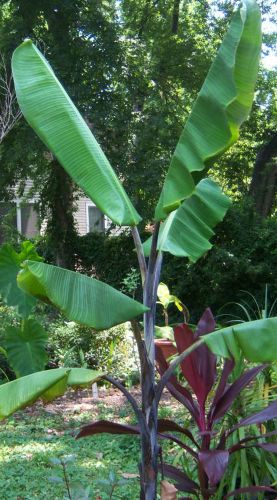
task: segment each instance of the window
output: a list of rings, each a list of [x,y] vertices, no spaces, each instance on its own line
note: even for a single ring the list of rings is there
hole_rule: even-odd
[[[5,203],[1,202],[0,205],[0,244],[7,240],[12,229],[15,229],[27,238],[33,238],[39,234],[39,224],[38,216],[37,212],[34,207],[34,203],[27,203],[21,204],[19,200],[14,201],[16,202]]]
[[[34,204],[28,203],[30,204],[25,204],[20,207],[21,217],[21,227],[19,231],[27,238],[32,238],[38,235],[39,234],[38,223],[38,214],[34,207]]]
[[[90,232],[103,232],[105,229],[104,216],[102,212],[95,206],[88,204],[87,205],[87,231]]]

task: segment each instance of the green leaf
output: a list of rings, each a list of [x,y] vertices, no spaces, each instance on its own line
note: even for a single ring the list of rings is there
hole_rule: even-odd
[[[43,56],[30,40],[26,40],[15,50],[12,60],[12,67],[17,98],[23,114],[30,125],[45,144],[52,152],[76,183],[82,188],[101,211],[107,215],[115,223],[121,225],[136,225],[141,219],[136,211],[102,150],[85,122],[58,80],[50,66]]]
[[[9,362],[18,377],[24,376],[44,369],[47,359],[46,346],[48,337],[46,332],[39,323],[32,319],[22,321],[22,328],[11,326],[7,327],[6,332],[5,345]]]
[[[70,371],[67,382],[70,387],[76,388],[83,387],[87,387],[91,386],[91,384],[95,382],[103,376],[103,372],[101,372],[84,368],[71,368]]]
[[[161,327],[155,324],[154,329],[155,338],[160,339],[169,339],[173,341],[174,341],[174,330],[173,328],[169,326],[165,326]]]
[[[236,359],[239,359],[241,352],[247,360],[254,362],[260,362],[264,363],[276,361],[277,357],[277,317],[242,323],[218,330],[202,337],[212,352],[219,356],[228,357],[232,356]]]
[[[19,315],[25,318],[30,314],[36,302],[36,299],[27,294],[17,286],[17,275],[21,268],[21,264],[28,256],[31,252],[32,258],[35,254],[33,245],[27,249],[27,245],[24,245],[20,254],[16,253],[9,244],[5,244],[0,249],[0,293],[3,300],[7,305],[15,307]]]
[[[41,398],[46,402],[50,401],[64,394],[68,386],[81,386],[91,384],[100,378],[101,374],[92,370],[80,369],[73,369],[59,368],[56,369],[38,372],[7,383],[0,386],[0,420],[7,417],[16,411],[24,408],[29,405],[33,404],[37,399]],[[70,373],[74,370],[73,374]]]
[[[233,20],[207,76],[183,131],[171,160],[168,172],[156,211],[156,219],[164,219],[168,213],[177,208],[184,199],[190,196],[194,189],[194,183],[193,172],[200,172],[207,169],[213,160],[217,158],[233,144],[238,138],[240,125],[248,116],[251,107],[257,75],[261,43],[261,28],[260,13],[255,0],[244,0],[243,5],[234,16]]]
[[[169,252],[173,255],[187,257],[194,263],[213,246],[208,241],[215,233],[211,230],[216,224],[222,220],[231,202],[222,192],[218,185],[210,179],[203,179],[196,187],[192,196],[184,201],[177,211],[171,213],[161,227],[158,243],[158,250]],[[150,242],[148,239],[144,244],[144,251],[148,253],[150,246]]]
[[[27,261],[25,264],[25,269],[18,274],[18,283],[21,288],[27,292],[44,301],[49,302],[60,309],[70,320],[76,321],[99,330],[107,329],[115,325],[129,320],[147,311],[147,308],[142,304],[130,298],[106,284],[98,280],[65,269],[42,263],[37,262]]]
[[[0,420],[7,417],[16,411],[25,407],[31,404],[39,398],[48,390],[52,387],[54,388],[61,380],[67,380],[69,370],[55,369],[56,370],[43,371],[26,376],[0,386]],[[52,392],[54,398],[55,391]],[[57,392],[56,398],[59,394]]]

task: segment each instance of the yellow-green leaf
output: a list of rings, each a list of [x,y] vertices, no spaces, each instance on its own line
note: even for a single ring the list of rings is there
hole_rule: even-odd
[[[171,160],[168,172],[156,211],[156,220],[164,219],[168,213],[178,208],[184,199],[189,197],[194,189],[194,177],[193,173],[205,170],[210,166],[211,162],[229,148],[238,138],[240,125],[248,116],[252,103],[257,75],[261,43],[261,24],[259,8],[254,0],[244,0],[242,6],[236,13],[194,105]]]
[[[26,292],[31,294],[45,302],[51,303],[62,311],[69,319],[92,327],[98,330],[107,329],[117,324],[122,323],[142,314],[148,310],[144,305],[134,300],[106,284],[100,281],[75,272],[58,267],[38,262],[27,261],[23,270],[18,275],[18,285]]]
[[[104,153],[94,137],[86,123],[58,80],[45,58],[30,40],[26,40],[15,50],[12,60],[12,68],[18,102],[23,114],[30,125],[78,185],[82,188],[101,211],[107,215],[115,223],[121,225],[136,225],[141,219],[132,204]]]

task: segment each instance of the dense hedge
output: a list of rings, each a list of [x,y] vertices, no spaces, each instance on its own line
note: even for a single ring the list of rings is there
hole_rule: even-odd
[[[165,253],[161,280],[167,283],[172,293],[180,297],[188,307],[191,313],[192,320],[195,322],[205,307],[210,306],[216,315],[221,306],[230,301],[239,300],[241,290],[246,290],[255,295],[261,303],[263,299],[265,284],[269,284],[270,295],[273,300],[277,295],[277,217],[262,220],[254,214],[252,208],[248,203],[242,205],[236,204],[231,208],[224,221],[218,226],[216,235],[213,239],[214,248],[195,264],[190,264],[186,259],[173,257]],[[131,235],[109,236],[91,233],[78,238],[76,256],[79,268],[87,274],[93,275],[117,288],[122,288],[122,281],[130,271],[132,267],[137,268],[136,256]],[[139,292],[135,295],[139,298]]]

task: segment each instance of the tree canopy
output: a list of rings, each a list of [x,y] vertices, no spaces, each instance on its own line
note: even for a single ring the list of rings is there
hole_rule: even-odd
[[[177,0],[122,0],[118,1],[60,0],[1,0],[0,5],[0,50],[7,61],[13,50],[25,37],[30,37],[47,57],[68,93],[83,115],[122,181],[126,190],[139,213],[150,221],[153,217],[153,207],[157,200],[171,154],[196,96],[202,84],[214,54],[223,36],[233,8],[232,2],[225,0],[220,2],[192,0],[184,2]],[[39,194],[42,201],[42,215],[48,210],[48,230],[56,245],[62,241],[64,246],[74,236],[72,215],[75,187],[22,119],[7,136],[1,146],[1,160],[2,172],[0,189],[1,197],[6,197],[9,186],[28,177],[34,180],[34,188]],[[217,164],[216,177],[232,197],[237,199],[248,192],[258,151],[273,138],[273,103],[274,72],[261,66],[255,101],[250,119],[242,128],[240,140]],[[264,52],[268,51],[275,44],[272,35],[265,35]],[[262,6],[264,13],[270,18],[274,3],[268,0]],[[273,212],[275,204],[272,200],[268,214]]]

